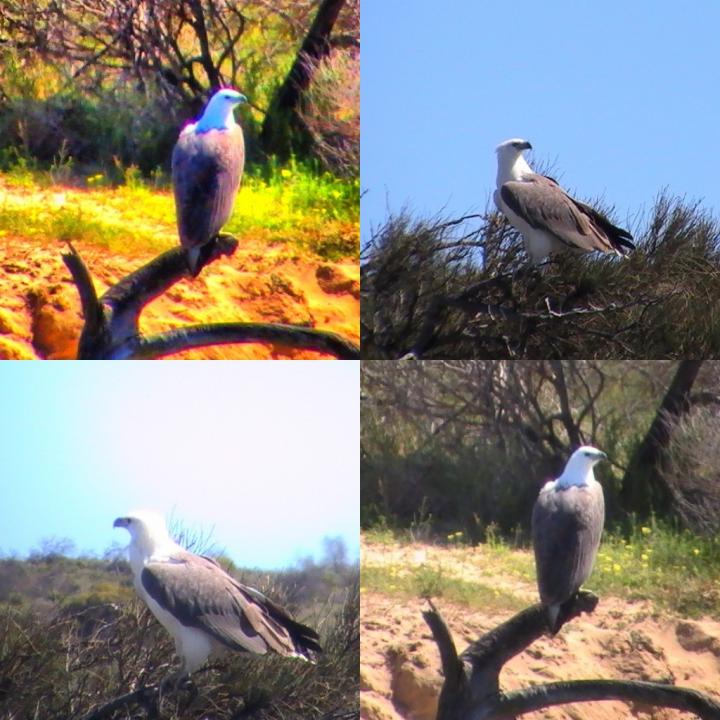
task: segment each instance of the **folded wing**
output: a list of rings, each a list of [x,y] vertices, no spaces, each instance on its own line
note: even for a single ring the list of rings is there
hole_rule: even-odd
[[[553,179],[534,173],[520,181],[510,181],[503,184],[500,189],[500,196],[507,206],[533,228],[547,232],[566,245],[588,251],[614,252],[623,255],[635,248],[630,233],[612,224],[605,216],[586,204],[576,200],[567,194]]]
[[[572,597],[591,574],[598,549],[604,521],[604,499],[600,485],[596,483],[587,487],[572,487],[561,490],[549,489],[541,492],[534,506],[532,518],[532,530],[539,590],[543,604],[549,606],[560,605]]]
[[[298,656],[312,661],[314,652],[322,652],[317,633],[310,628],[295,621],[286,610],[271,601],[255,589],[243,585],[232,578],[214,560],[187,552],[179,554],[168,562],[149,562],[141,573],[142,588],[164,609],[171,613],[184,625],[202,630],[224,645],[234,650],[260,653],[274,652],[284,656]]]
[[[235,125],[226,130],[212,130],[202,133],[191,131],[182,133],[175,146],[172,157],[172,173],[180,239],[183,247],[192,248],[204,245],[217,235],[230,216],[239,187],[244,165],[244,144],[242,131],[239,126]]]

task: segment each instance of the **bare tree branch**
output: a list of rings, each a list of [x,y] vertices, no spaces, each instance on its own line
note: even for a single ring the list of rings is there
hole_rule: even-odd
[[[140,336],[128,339],[116,347],[107,359],[153,359],[195,348],[226,344],[269,343],[281,345],[297,349],[318,351],[345,360],[359,360],[358,348],[340,336],[332,333],[299,327],[279,324],[245,323],[213,323],[209,324],[183,327],[148,337]]]
[[[160,693],[160,685],[144,687],[113,699],[98,707],[83,717],[82,720],[99,720],[112,716],[116,710],[129,707],[133,705],[139,705],[146,710],[148,718],[157,717],[157,705]]]
[[[157,358],[189,349],[219,344],[261,342],[282,344],[293,348],[323,352],[341,359],[359,359],[359,350],[355,345],[334,333],[281,324],[233,323],[206,324],[179,328],[150,337],[143,336],[139,330],[139,318],[144,307],[178,281],[190,275],[185,251],[178,247],[164,253],[115,284],[98,301],[90,274],[75,248],[69,243],[70,251],[62,256],[78,288],[85,321],[79,344],[78,359],[120,359]],[[230,235],[219,235],[202,261],[203,266],[223,256],[232,254],[237,248],[237,240]]]
[[[524,610],[476,640],[458,657],[451,634],[433,603],[423,614],[440,652],[445,679],[439,699],[437,720],[496,720],[507,718],[559,704],[604,700],[619,700],[691,711],[704,720],[720,720],[720,704],[694,690],[649,682],[608,680],[588,680],[548,683],[507,694],[500,691],[499,675],[505,663],[548,631],[545,609],[539,604]],[[566,622],[585,612],[593,612],[599,599],[592,593],[580,590],[567,610]]]
[[[720,720],[720,704],[696,691],[686,688],[670,686],[660,683],[637,681],[607,680],[579,680],[544,684],[516,692],[501,695],[493,702],[489,702],[487,710],[479,714],[469,716],[469,720],[500,720],[555,705],[571,703],[608,700],[616,700],[660,707],[666,707],[693,713],[704,720]]]

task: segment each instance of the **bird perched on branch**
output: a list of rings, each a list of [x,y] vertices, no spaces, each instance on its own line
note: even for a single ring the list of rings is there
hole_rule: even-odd
[[[172,154],[172,172],[178,228],[181,244],[187,251],[189,267],[193,276],[197,275],[212,248],[212,242],[231,215],[243,172],[245,152],[242,128],[234,120],[233,111],[236,106],[247,101],[244,95],[230,88],[224,88],[217,91],[211,98],[198,121],[183,127]]]
[[[129,557],[136,590],[151,611],[174,639],[177,653],[182,660],[182,668],[175,678],[181,678],[199,669],[211,655],[228,649],[259,654],[273,653],[314,662],[314,654],[322,651],[317,633],[312,629],[294,620],[289,613],[257,590],[240,583],[228,574],[212,559],[189,552],[172,540],[161,515],[146,511],[137,511],[114,520],[114,527],[126,528],[130,534]]]
[[[546,483],[540,492],[533,509],[532,520],[532,533],[539,591],[542,604],[546,607],[551,633],[556,634],[565,620],[563,610],[565,603],[572,599],[591,574],[597,554],[604,523],[604,499],[602,487],[595,479],[593,469],[596,463],[607,458],[604,452],[590,446],[582,446],[573,452],[559,478]]]
[[[629,232],[614,225],[602,214],[590,206],[571,197],[551,178],[535,173],[523,156],[524,151],[533,148],[527,140],[511,139],[500,144],[496,149],[498,159],[497,188],[494,194],[495,203],[513,227],[523,235],[526,250],[536,264],[552,253],[568,249],[587,252],[596,251],[624,256],[636,247]]]

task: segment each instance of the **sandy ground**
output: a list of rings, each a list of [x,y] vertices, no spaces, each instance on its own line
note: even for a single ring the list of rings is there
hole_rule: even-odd
[[[544,637],[506,665],[501,675],[501,687],[508,691],[543,682],[593,678],[659,681],[690,687],[720,700],[720,623],[709,619],[689,620],[660,613],[648,602],[628,602],[617,598],[603,597],[595,613],[570,622],[555,638]],[[442,679],[437,649],[421,614],[428,604],[422,600],[403,600],[364,590],[361,603],[361,717],[367,720],[433,720]],[[504,576],[497,563],[483,562],[482,550],[469,555],[423,545],[389,546],[362,542],[362,566],[379,565],[407,568],[426,562],[441,562],[446,575],[455,574],[469,580],[481,577],[484,584],[494,583],[533,603],[536,593],[532,584]],[[523,716],[532,719],[613,720],[630,717],[646,720],[678,720],[695,716],[670,710],[627,705],[619,702],[597,702],[557,707]],[[510,612],[490,614],[468,610],[440,598],[435,602],[454,636],[459,651],[463,650],[470,642],[510,616]]]
[[[334,332],[354,342],[359,343],[359,264],[353,260],[326,262],[282,246],[269,247],[254,238],[241,237],[239,247],[233,257],[220,259],[204,270],[199,278],[180,282],[145,308],[141,317],[141,331],[148,334],[192,323],[241,321],[289,323]],[[64,243],[43,244],[22,238],[0,236],[0,359],[74,358],[82,323],[77,291],[61,259]],[[131,257],[120,257],[100,247],[76,242],[76,247],[93,275],[99,294],[124,276],[152,259],[153,253]],[[189,351],[172,357],[176,358],[219,359],[323,358],[323,354],[268,345],[230,345]]]

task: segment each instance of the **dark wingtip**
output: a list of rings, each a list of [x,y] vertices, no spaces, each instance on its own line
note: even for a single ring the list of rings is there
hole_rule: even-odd
[[[636,249],[636,245],[632,241],[632,237],[628,232],[624,235],[618,235],[612,238],[615,249],[623,255],[627,255]]]
[[[291,633],[297,651],[312,661],[312,653],[322,653],[323,649],[319,642],[319,636],[317,632],[308,626],[293,620],[286,622],[286,626]]]

